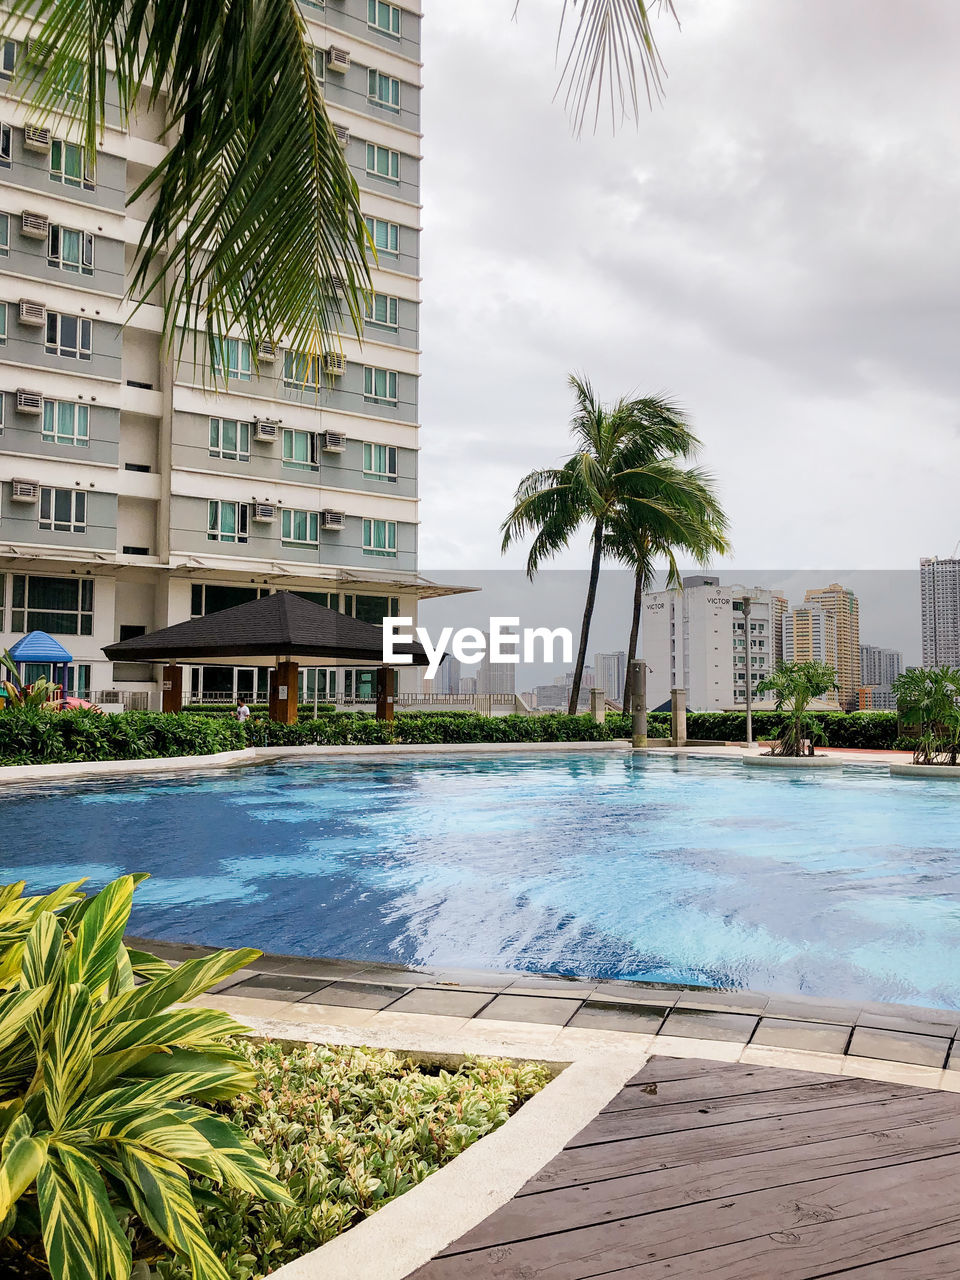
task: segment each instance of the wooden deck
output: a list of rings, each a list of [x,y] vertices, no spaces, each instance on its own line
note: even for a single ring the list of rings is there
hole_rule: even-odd
[[[414,1280],[577,1280],[610,1276],[620,1280],[695,1277],[699,1280],[801,1280],[840,1275],[852,1280],[929,1280],[960,1275],[960,1094],[827,1075],[655,1056],[569,1145],[509,1202],[409,1278]]]

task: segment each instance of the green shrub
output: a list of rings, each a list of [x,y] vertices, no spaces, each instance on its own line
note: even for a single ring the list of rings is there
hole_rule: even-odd
[[[196,716],[185,713],[170,715],[154,712],[133,712],[102,714],[84,709],[63,712],[11,707],[0,711],[0,764],[4,765],[156,758],[212,754],[245,748],[247,743],[242,724],[229,718]]]
[[[412,1187],[503,1122],[526,1099],[546,1083],[548,1073],[541,1064],[478,1060],[464,1063],[457,1071],[431,1074],[391,1052],[336,1047],[246,1043],[243,1049],[258,1075],[257,1087],[224,1110],[266,1153],[293,1200],[294,1208],[264,1203],[246,1192],[231,1189],[218,1193],[218,1203],[202,1212],[205,1229],[232,1280],[249,1280],[294,1259],[330,1239]],[[183,1265],[162,1261],[157,1268],[162,1280],[186,1280]]]
[[[226,1039],[244,1029],[220,1011],[181,1006],[261,954],[255,951],[218,952],[174,968],[152,956],[128,950],[122,943],[137,878],[125,875],[88,900],[79,890],[80,880],[43,897],[22,898],[23,882],[0,890],[0,1272],[24,1275],[44,1256],[54,1280],[127,1280],[135,1256],[156,1257],[158,1240],[178,1258],[195,1280],[226,1280],[226,1274],[201,1225],[190,1179],[198,1174],[280,1205],[290,1203],[259,1150],[238,1126],[203,1104],[228,1101],[256,1083],[249,1061]]]

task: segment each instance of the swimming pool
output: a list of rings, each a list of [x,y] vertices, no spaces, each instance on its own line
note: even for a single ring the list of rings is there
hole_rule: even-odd
[[[4,794],[0,800],[3,881],[25,878],[32,890],[45,890],[85,872],[96,886],[128,870],[150,870],[154,877],[137,890],[132,927],[143,936],[229,946],[252,945],[274,952],[439,966],[536,971],[715,985],[960,1007],[960,789],[948,782],[890,779],[884,769],[863,767],[805,775],[743,769],[739,762],[585,752],[572,754],[351,759],[266,766],[149,781],[74,785]]]

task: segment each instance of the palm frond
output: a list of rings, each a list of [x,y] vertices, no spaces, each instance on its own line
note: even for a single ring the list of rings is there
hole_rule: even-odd
[[[139,104],[165,107],[170,150],[130,197],[134,200],[149,190],[154,200],[138,248],[130,296],[161,301],[165,339],[182,353],[189,334],[205,331],[209,343],[230,333],[256,343],[281,339],[309,356],[337,347],[342,316],[334,281],[342,280],[348,322],[361,334],[364,294],[369,289],[368,242],[356,185],[325,110],[296,0],[12,0],[7,24],[27,17],[44,24],[38,33],[42,54],[27,70],[21,93],[50,118],[64,115],[64,84],[78,87],[69,109],[92,162],[115,96],[125,126]],[[115,71],[107,64],[107,49],[115,54]]]
[[[654,8],[676,18],[673,0],[602,0],[564,0],[558,42],[558,52],[568,19],[575,24],[569,48],[563,65],[558,93],[562,93],[576,133],[581,133],[592,108],[594,129],[598,123],[604,96],[608,99],[614,129],[628,115],[637,120],[640,114],[641,86],[648,105],[662,98],[665,71],[654,36],[651,15]]]

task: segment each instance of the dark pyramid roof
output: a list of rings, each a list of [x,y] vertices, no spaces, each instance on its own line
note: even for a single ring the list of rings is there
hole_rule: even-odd
[[[382,629],[307,600],[287,590],[140,636],[130,638],[103,648],[107,659],[123,661],[168,661],[176,659],[203,659],[257,656],[267,660],[282,656],[295,660],[318,659],[340,659],[382,664]],[[427,665],[428,658],[421,644],[397,645],[396,652],[412,654],[414,665]]]

